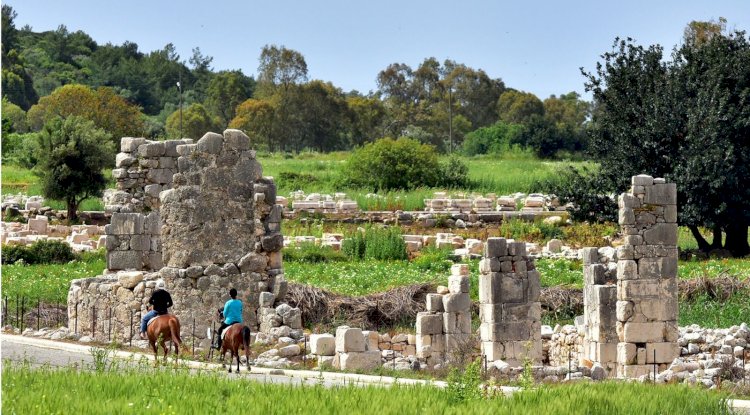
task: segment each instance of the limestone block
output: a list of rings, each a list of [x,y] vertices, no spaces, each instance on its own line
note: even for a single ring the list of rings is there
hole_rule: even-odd
[[[648,175],[643,174],[635,176],[632,176],[632,185],[635,186],[649,186],[653,185],[653,177]]]
[[[656,184],[645,188],[644,204],[663,205],[676,205],[677,201],[677,196],[676,183],[666,183],[662,184]]]
[[[502,301],[506,303],[521,303],[526,301],[526,290],[525,284],[529,283],[523,279],[513,277],[506,274],[501,277],[500,291],[501,290]]]
[[[537,302],[529,303],[516,304],[510,303],[502,304],[502,321],[541,321],[541,303]]]
[[[487,274],[493,272],[501,272],[501,263],[498,259],[493,257],[489,258],[486,257],[481,260],[479,265],[479,269],[482,274]]]
[[[301,353],[301,349],[299,345],[295,344],[290,345],[279,348],[278,356],[283,357],[290,357],[299,355]]]
[[[453,264],[451,267],[451,276],[468,276],[469,274],[469,265],[467,264]]]
[[[618,210],[618,223],[621,225],[631,225],[635,224],[636,220],[633,209],[629,208],[623,208]]]
[[[245,133],[240,130],[234,129],[228,129],[223,132],[224,144],[225,148],[232,150],[239,151],[246,150],[250,148],[250,139]]]
[[[515,242],[509,243],[508,254],[508,255],[515,256],[527,256],[526,246],[526,242],[519,242],[513,241]]]
[[[667,296],[657,299],[640,300],[635,307],[636,312],[641,314],[649,321],[669,321],[676,320],[678,312],[677,300],[676,294],[671,298]]]
[[[265,236],[261,239],[261,243],[264,251],[269,252],[273,252],[280,251],[283,246],[283,237],[280,233],[274,234],[276,235]]]
[[[592,247],[583,248],[579,251],[584,265],[599,264],[599,259],[598,248]]]
[[[458,294],[448,294],[443,296],[443,307],[446,312],[455,312],[467,310],[471,307],[471,302],[470,297],[468,293],[460,293]]]
[[[624,325],[623,341],[629,343],[638,343],[661,342],[665,341],[665,322],[648,322],[642,323],[626,322]]]
[[[293,329],[302,329],[301,312],[298,308],[292,308],[287,315],[283,316],[283,324],[288,326]]]
[[[432,294],[427,294],[426,299],[426,308],[428,312],[443,312],[443,304],[442,295],[436,294],[430,293]]]
[[[374,331],[362,331],[363,335],[365,339],[365,351],[379,350],[379,336],[378,332]]]
[[[621,260],[617,262],[617,280],[634,280],[638,278],[638,268],[637,263],[633,260]]]
[[[535,302],[539,301],[540,296],[541,292],[541,283],[540,281],[541,275],[538,270],[534,269],[527,272],[527,296],[526,301],[531,302]]]
[[[646,244],[655,245],[676,245],[677,243],[678,227],[676,223],[657,223],[649,229],[646,229],[643,233],[643,237]]]
[[[531,324],[526,321],[517,321],[513,322],[489,323],[480,323],[480,336],[483,341],[527,340],[531,338]]]
[[[273,305],[275,301],[275,296],[270,292],[261,292],[259,298],[260,306],[263,307],[273,307]]]
[[[34,232],[39,235],[43,235],[47,234],[48,230],[48,222],[47,218],[43,216],[44,219],[36,218],[28,220],[28,229]]]
[[[343,370],[373,370],[381,365],[381,353],[378,351],[359,352],[339,353],[340,368]]]
[[[130,243],[129,245],[131,250],[140,251],[149,251],[151,247],[151,239],[150,235],[146,235],[140,234],[142,235],[133,235],[130,239]]]
[[[503,321],[503,304],[489,304],[481,303],[479,306],[479,311],[480,321],[483,323],[497,323]]]
[[[333,335],[328,333],[322,334],[311,334],[310,337],[309,342],[311,349],[311,353],[316,355],[325,356],[335,356],[336,346],[336,340]]]
[[[634,312],[634,303],[631,301],[617,301],[616,306],[616,317],[618,321],[624,322],[629,320],[632,316]]]
[[[105,226],[105,231],[107,235],[130,235],[143,233],[143,224],[145,215],[137,213],[113,213],[110,224]]]
[[[563,243],[561,240],[557,239],[551,239],[551,240],[547,242],[546,247],[547,251],[554,253],[558,253],[562,250]]]
[[[138,148],[138,156],[147,158],[164,156],[165,151],[165,147],[163,142],[150,142],[140,145]]]
[[[346,326],[343,326],[336,329],[336,352],[344,353],[353,352],[365,352],[365,339],[360,328],[350,328]]]
[[[592,342],[589,344],[588,355],[590,356],[590,360],[601,363],[608,363],[617,362],[618,343],[612,343]]]
[[[121,272],[117,273],[118,283],[124,288],[128,289],[132,289],[145,278],[143,272],[133,271],[130,272]]]
[[[664,257],[662,258],[641,258],[638,262],[638,275],[640,279],[677,278],[677,257]]]
[[[666,205],[665,208],[664,215],[664,219],[666,223],[676,223],[677,221],[677,209],[676,205]]]
[[[627,209],[639,208],[641,207],[641,203],[640,199],[630,194],[626,193],[621,193],[618,198],[618,206],[620,209],[629,208]]]
[[[218,154],[222,151],[223,143],[224,139],[222,135],[212,132],[208,132],[196,143],[196,147],[197,151],[203,152],[211,154]]]
[[[451,294],[469,293],[469,287],[470,281],[469,277],[465,275],[461,275],[457,276],[453,275],[448,278],[448,287]],[[457,264],[460,265],[465,265],[463,264]]]
[[[652,374],[653,370],[653,365],[629,365],[625,366],[619,365],[618,368],[618,377],[625,378],[636,379],[642,376],[648,376]]]
[[[435,314],[427,312],[418,312],[416,320],[416,332],[418,335],[431,334],[438,334],[442,333],[442,329],[443,319],[441,314]]]
[[[137,251],[113,251],[107,253],[107,268],[110,270],[138,270],[142,268],[142,264],[141,253]]]
[[[606,269],[604,265],[600,264],[593,264],[583,267],[584,284],[591,285],[602,285],[606,283],[606,274],[605,276]]]
[[[606,285],[604,286],[597,286],[593,287],[593,294],[592,303],[600,305],[605,305],[614,304],[617,300],[617,287],[614,285]]]
[[[616,248],[616,256],[618,260],[633,260],[634,258],[634,251],[633,246],[629,245],[621,245]]]
[[[646,343],[646,364],[661,363],[672,363],[672,361],[680,355],[680,349],[677,343],[673,342],[662,342],[658,343]]]
[[[241,258],[238,265],[242,273],[261,272],[265,270],[268,263],[268,257],[265,255],[251,252]]]
[[[507,255],[507,240],[504,238],[498,238],[492,237],[487,239],[484,249],[484,257],[489,258],[505,256]]]
[[[661,280],[652,279],[648,280],[632,280],[618,281],[618,300],[629,300],[633,299],[637,300],[667,298],[674,298],[676,295],[677,285],[675,279],[665,279]]]
[[[636,363],[636,357],[637,352],[636,345],[632,343],[627,343],[621,342],[617,344],[617,362],[621,365],[631,365]]]

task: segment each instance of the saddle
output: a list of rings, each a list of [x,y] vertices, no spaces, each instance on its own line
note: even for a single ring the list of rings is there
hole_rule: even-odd
[[[160,317],[165,316],[170,314],[160,314],[150,319],[147,323],[147,327],[149,326],[153,323]]]

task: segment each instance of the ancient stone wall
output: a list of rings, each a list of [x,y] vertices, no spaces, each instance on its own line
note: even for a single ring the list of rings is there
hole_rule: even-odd
[[[581,252],[583,261],[584,289],[584,321],[585,335],[583,344],[584,358],[602,365],[610,376],[614,376],[617,357],[617,345],[619,341],[615,328],[617,320],[616,315],[617,289],[616,263],[610,261],[604,256],[600,257],[598,248],[584,248]]]
[[[521,364],[526,357],[539,363],[542,357],[541,330],[540,275],[536,269],[532,258],[528,257],[525,243],[501,238],[488,238],[485,244],[484,258],[480,263],[479,292],[481,325],[480,330],[482,353],[490,361],[503,360],[513,366]]]
[[[677,228],[676,184],[646,175],[632,177],[632,189],[619,197],[619,219],[625,242],[617,251],[617,278],[616,329],[619,339],[617,350],[618,376],[632,378],[651,373],[656,365],[659,371],[664,370],[679,355],[677,319],[678,315],[677,296]]]
[[[69,326],[86,335],[92,326],[123,328],[123,336],[129,335],[130,315],[134,311],[136,323],[146,310],[146,303],[157,280],[164,280],[174,302],[173,312],[182,320],[183,334],[189,333],[193,320],[196,325],[196,335],[204,347],[206,330],[215,319],[216,312],[228,298],[229,288],[235,287],[244,303],[244,319],[255,331],[258,321],[256,314],[263,294],[264,306],[269,307],[286,294],[286,282],[283,276],[281,253],[283,238],[280,231],[281,207],[275,205],[276,189],[273,179],[262,177],[262,169],[249,145],[249,138],[237,130],[226,130],[223,135],[208,133],[195,144],[174,143],[174,150],[178,155],[172,180],[160,179],[159,201],[151,200],[145,202],[137,197],[147,198],[147,191],[130,190],[131,200],[121,205],[106,233],[120,240],[128,240],[128,250],[108,252],[108,271],[122,269],[111,266],[115,259],[135,250],[133,242],[141,234],[148,234],[159,249],[148,253],[161,252],[162,263],[150,262],[143,268],[150,269],[159,264],[160,270],[151,273],[127,271],[107,274],[96,278],[73,281],[69,293]],[[154,143],[143,142],[137,147],[139,155],[158,158],[162,151],[152,150]],[[142,183],[166,173],[164,168],[158,175],[146,173]],[[93,333],[97,339],[106,339],[106,334],[98,330]],[[129,212],[143,206],[144,212]],[[136,271],[144,269],[136,266],[129,267]],[[130,149],[134,144],[130,143],[122,149]],[[150,207],[160,211],[145,212]],[[122,163],[122,156],[118,156],[118,166]],[[113,310],[111,321],[107,310]]]
[[[426,312],[418,312],[416,322],[416,349],[417,357],[425,359],[430,367],[444,362],[451,359],[453,352],[463,353],[467,350],[473,350],[474,346],[471,342],[471,310],[469,268],[467,264],[454,264],[451,269],[451,275],[448,281],[448,287],[438,287],[438,293],[426,295]]]

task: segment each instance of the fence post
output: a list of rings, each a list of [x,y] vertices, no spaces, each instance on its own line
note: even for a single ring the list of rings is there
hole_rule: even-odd
[[[16,315],[15,324],[19,327],[20,327],[19,312],[20,303],[18,293],[16,296]]]
[[[9,324],[7,323],[8,317],[8,312],[7,308],[8,306],[7,295],[5,295],[3,301],[4,301],[3,312],[3,324]]]
[[[656,355],[656,351],[654,348],[653,355],[653,363],[654,373],[653,382],[656,383],[657,370]]]
[[[78,308],[79,303],[77,301],[75,304],[75,316],[74,332],[76,336],[78,334],[77,330],[78,324],[79,319]]]
[[[40,329],[40,320],[41,312],[40,303],[40,299],[38,299],[37,314],[37,331],[41,330]]]
[[[110,342],[112,341],[111,337],[112,319],[112,309],[110,305],[109,310],[108,331],[108,341]]]
[[[130,331],[129,342],[129,346],[132,347],[133,328],[133,311],[131,308],[130,313]]]
[[[92,339],[95,339],[96,319],[96,307],[94,306],[92,306],[92,316],[91,320],[92,320],[91,326],[92,336],[91,334]]]
[[[192,355],[194,358],[195,354],[195,317],[193,317],[192,336]]]

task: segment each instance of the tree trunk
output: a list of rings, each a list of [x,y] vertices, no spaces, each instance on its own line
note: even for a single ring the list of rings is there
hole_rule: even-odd
[[[743,221],[738,221],[732,224],[727,225],[725,229],[726,233],[726,239],[725,248],[731,252],[734,257],[742,257],[750,254],[750,246],[748,243],[748,224]]]
[[[706,240],[702,235],[696,225],[689,225],[688,227],[696,240],[697,241],[699,250],[704,252],[708,252],[711,248],[711,247]],[[719,241],[722,239],[719,235]],[[716,236],[713,237],[716,238]]]
[[[710,248],[713,249],[721,249],[723,244],[722,231],[722,227],[717,225],[713,227],[713,240]]]
[[[78,203],[76,203],[75,199],[69,199],[67,202],[67,219],[69,224],[73,224],[77,222],[77,209]]]

